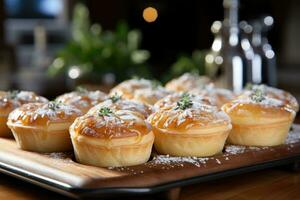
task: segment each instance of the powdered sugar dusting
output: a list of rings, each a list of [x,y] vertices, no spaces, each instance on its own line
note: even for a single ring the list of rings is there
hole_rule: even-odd
[[[296,143],[300,141],[300,132],[298,132],[294,131],[296,132],[292,131],[288,134],[288,136],[286,140],[286,144],[291,144]]]
[[[244,153],[244,152],[246,148],[245,146],[231,145],[229,145],[225,147],[225,153],[232,154],[234,155]]]
[[[151,162],[147,163],[147,165],[159,164],[164,165],[169,165],[182,167],[184,163],[192,164],[193,165],[199,167],[202,165],[205,165],[206,163],[210,158],[204,157],[205,158],[195,157],[175,157],[167,155],[156,155]]]
[[[71,116],[75,114],[79,116],[80,115],[82,114],[80,110],[70,105],[60,104],[59,104],[58,108],[54,109],[50,109],[48,105],[49,104],[46,104],[38,108],[37,109],[35,112],[36,115],[44,117],[45,116],[49,117],[49,119],[53,119],[53,120],[58,118],[58,113],[64,112],[63,113],[67,116]]]

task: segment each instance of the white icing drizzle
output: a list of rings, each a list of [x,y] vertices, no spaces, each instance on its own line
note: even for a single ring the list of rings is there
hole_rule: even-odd
[[[160,86],[159,86],[155,88],[152,87],[150,88],[137,89],[134,94],[134,99],[138,99],[137,100],[141,98],[142,99],[149,99],[149,101],[155,101],[155,102],[161,99],[170,94],[171,94],[171,92]]]
[[[210,80],[206,77],[197,75],[197,74],[188,73],[184,73],[184,74],[177,78],[172,80],[166,84],[166,88],[172,90],[176,88],[172,88],[176,85],[184,89],[184,91],[187,91],[191,89],[198,88],[203,89],[205,85],[206,84],[210,82]]]
[[[61,101],[64,103],[74,105],[79,105],[83,107],[88,107],[97,105],[99,102],[104,101],[107,97],[108,96],[104,93],[98,90],[94,91],[88,91],[80,92],[76,91],[62,95],[58,97],[57,96],[57,101]],[[87,99],[84,98],[87,97]]]
[[[178,92],[180,93],[175,93],[168,95],[157,102],[153,107],[154,111],[158,111],[160,108],[165,107],[171,106],[179,100],[183,96],[184,92]],[[196,102],[200,102],[198,103],[213,105],[212,100],[211,98],[196,94],[192,94],[192,92],[189,96],[191,100],[191,101]]]
[[[28,103],[30,104],[25,104],[19,108],[10,113],[9,118],[12,119],[18,119],[21,115],[30,117],[30,122],[32,122],[38,119],[38,118],[42,118],[46,117],[51,121],[59,120],[62,119],[66,119],[71,116],[75,115],[79,116],[82,115],[81,111],[73,106],[69,105],[62,104],[60,103],[58,107],[54,109],[49,108],[48,103]],[[58,115],[62,113],[65,115],[61,116]]]
[[[184,128],[192,128],[193,125],[204,125],[205,124],[201,122],[209,122],[212,124],[225,123],[229,124],[230,122],[230,117],[224,112],[218,109],[217,107],[201,103],[201,102],[192,101],[192,106],[183,110],[179,109],[176,109],[176,104],[174,104],[167,109],[163,109],[151,115],[148,120],[152,121],[154,117],[158,117],[158,118],[155,123],[156,127],[164,117],[167,116],[167,118],[163,124],[163,128],[167,128],[170,124],[176,123],[177,126],[179,126],[183,123],[188,119],[192,119],[195,123],[196,120],[198,122],[195,124],[194,123],[187,126]]]
[[[261,90],[267,97],[275,99],[280,100],[284,103],[288,102],[290,105],[291,106],[295,108],[296,107],[298,107],[298,103],[295,97],[289,93],[283,90],[265,85],[263,84],[259,85],[252,85],[252,90]],[[243,92],[246,96],[247,95],[251,94],[252,91],[248,89],[247,89]]]
[[[81,132],[86,133],[91,136],[95,136],[99,134],[93,127],[97,129],[104,128],[102,133],[101,134],[112,137],[120,137],[126,132],[130,131],[131,133],[135,133],[136,135],[140,135],[141,133],[135,128],[144,126],[148,131],[148,133],[151,129],[151,128],[145,120],[137,115],[133,112],[128,110],[117,110],[111,109],[112,113],[105,115],[99,115],[98,113],[94,113],[94,114],[89,113],[77,119],[75,123],[79,124],[83,123],[84,124],[86,120],[90,118],[93,122],[94,124],[92,127],[84,126]]]
[[[28,103],[41,102],[45,102],[45,103],[49,101],[45,98],[40,96],[37,96],[34,92],[26,91],[21,91],[17,93],[16,98],[17,99],[21,101],[22,102]]]
[[[123,95],[124,92],[128,92],[129,93],[134,94],[134,91],[138,89],[148,88],[152,88],[153,86],[152,81],[145,79],[141,78],[143,79],[131,79],[124,81],[112,89],[110,92],[111,95],[117,94],[119,95]]]
[[[146,118],[150,113],[148,112],[151,112],[151,108],[144,104],[133,100],[121,99],[120,99],[116,102],[114,102],[110,99],[108,99],[102,102],[90,109],[88,113],[94,113],[102,107],[106,107],[114,109],[125,110],[133,111],[138,112],[145,116]]]
[[[234,99],[235,96],[234,96],[233,92],[227,89],[221,88],[217,88],[213,86],[215,85],[211,83],[207,85],[205,85],[204,89],[202,89],[196,88],[190,91],[193,94],[199,95],[201,96],[210,97],[211,99],[212,104],[215,105],[222,104],[218,106],[220,106],[227,102],[228,102],[233,99]]]

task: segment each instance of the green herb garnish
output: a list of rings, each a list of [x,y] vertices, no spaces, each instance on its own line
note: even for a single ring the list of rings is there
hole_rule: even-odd
[[[251,100],[257,103],[259,103],[263,101],[264,99],[265,101],[265,96],[263,90],[258,88],[253,90],[251,95],[250,96]]]
[[[177,105],[175,109],[177,110],[178,109],[184,110],[191,107],[193,104],[191,99],[191,95],[187,93],[183,93],[180,99],[177,103]]]
[[[136,80],[140,80],[141,78],[141,77],[137,75],[134,75],[130,78]]]
[[[18,90],[11,90],[13,91],[9,91],[8,94],[8,98],[13,99],[15,99],[20,91]]]
[[[160,85],[161,87],[161,82],[157,80],[151,80],[151,86],[153,89],[157,89]]]
[[[79,93],[86,94],[84,93],[88,93],[88,90],[85,88],[81,86],[77,86],[79,87],[76,87],[76,91]]]
[[[245,87],[246,90],[252,90],[253,88],[253,84],[248,82]]]
[[[113,112],[110,108],[106,107],[103,107],[101,108],[100,109],[98,112],[98,115],[101,116],[111,116],[109,115],[113,114]]]
[[[48,104],[48,108],[54,111],[60,108],[60,107],[62,103],[61,101],[50,101]]]
[[[115,103],[121,99],[122,97],[122,96],[116,93],[110,97],[108,98],[114,103]]]

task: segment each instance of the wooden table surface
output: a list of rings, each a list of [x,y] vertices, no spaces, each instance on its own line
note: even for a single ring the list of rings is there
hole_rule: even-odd
[[[200,199],[219,200],[227,199],[238,200],[251,200],[256,199],[263,200],[268,199],[277,200],[300,199],[300,172],[294,172],[282,169],[269,169],[226,178],[205,183],[193,185],[182,188],[179,200],[196,200]],[[0,173],[0,199],[17,200],[37,200],[42,198],[43,200],[54,199],[58,200],[67,198],[65,197],[17,179]],[[155,199],[157,198],[149,197],[146,199]],[[138,199],[144,199],[139,197]]]

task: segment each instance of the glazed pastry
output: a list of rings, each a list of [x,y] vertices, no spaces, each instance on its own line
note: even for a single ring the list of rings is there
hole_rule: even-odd
[[[251,93],[252,90],[254,90],[258,89],[263,91],[266,96],[273,98],[278,99],[282,101],[289,106],[296,112],[298,112],[299,108],[299,105],[295,97],[290,94],[290,93],[283,90],[265,85],[253,85],[251,84],[247,86],[246,87],[242,94],[247,94]]]
[[[147,162],[150,156],[154,138],[150,125],[146,122],[144,118],[139,115],[135,112],[127,110],[117,110],[106,107],[100,107],[97,113],[91,114],[87,114],[81,117],[77,118],[70,128],[70,132],[76,158],[79,163],[103,167],[128,166],[141,164]]]
[[[235,98],[235,96],[233,92],[227,89],[221,88],[217,88],[212,84],[208,84],[208,85],[203,88],[205,89],[194,89],[190,91],[190,93],[202,96],[208,97],[212,100],[212,104],[218,106],[216,107],[221,108],[225,103],[229,102]]]
[[[183,96],[178,102],[168,106],[166,106],[152,114],[148,119],[148,120],[152,126],[155,137],[155,149],[162,154],[168,154],[174,156],[195,156],[199,157],[210,156],[220,153],[224,146],[226,140],[231,129],[230,117],[225,113],[217,108],[217,107],[193,101],[189,96]]]
[[[66,105],[59,102],[50,102],[48,103],[33,103],[25,104],[18,108],[9,114],[7,125],[11,130],[15,138],[18,145],[21,149],[38,152],[54,152],[67,151],[72,149],[71,141],[68,130],[71,124],[72,124],[76,117],[82,115],[82,112],[78,109],[70,105]]]
[[[161,99],[154,104],[153,109],[155,111],[157,111],[165,107],[173,106],[175,102],[176,104],[180,99],[185,97],[186,96],[192,100],[190,101],[195,101],[200,103],[209,105],[213,105],[213,101],[210,97],[206,96],[198,95],[185,92],[181,92],[177,93],[174,93],[167,96]]]
[[[240,96],[236,99],[224,105],[222,109],[231,117],[233,128],[228,138],[228,142],[232,144],[251,146],[272,146],[279,145],[284,143],[296,113],[291,107],[281,100],[273,98],[267,95],[260,89],[255,89],[248,93]]]
[[[135,91],[139,89],[151,88],[156,84],[155,80],[154,82],[150,80],[144,79],[131,79],[122,82],[110,90],[110,95],[114,95],[117,94],[127,99],[132,99],[134,96]]]
[[[0,91],[0,137],[11,137],[12,135],[10,129],[6,126],[8,116],[11,111],[20,106],[23,104],[33,102],[45,102],[49,101],[45,98],[37,95],[33,92],[25,91],[9,91],[11,92]]]
[[[170,94],[171,94],[171,92],[160,86],[155,87],[149,88],[139,89],[134,92],[134,96],[133,99],[140,102],[150,105],[153,105],[159,100]]]
[[[128,110],[139,113],[143,117],[146,119],[152,112],[152,108],[149,106],[140,102],[139,102],[132,100],[125,99],[120,96],[116,94],[112,96],[111,96],[105,101],[97,105],[90,109],[88,113],[90,114],[94,114],[98,112],[101,107],[107,107],[111,109],[118,110]]]
[[[211,82],[210,79],[204,76],[200,76],[196,74],[188,73],[183,74],[183,75],[168,82],[165,86],[167,90],[178,92],[191,92],[189,91],[196,88],[201,89],[205,87],[205,85]]]
[[[21,104],[32,103],[47,103],[48,101],[49,100],[44,97],[40,96],[39,96],[33,92],[29,91],[15,91],[16,95],[16,97],[15,97]]]
[[[74,106],[82,111],[82,113],[86,113],[89,109],[101,102],[107,99],[107,95],[104,93],[98,90],[96,91],[89,91],[83,88],[79,87],[78,87],[76,91],[64,94],[56,98],[56,101],[59,101],[65,104],[71,105]]]

